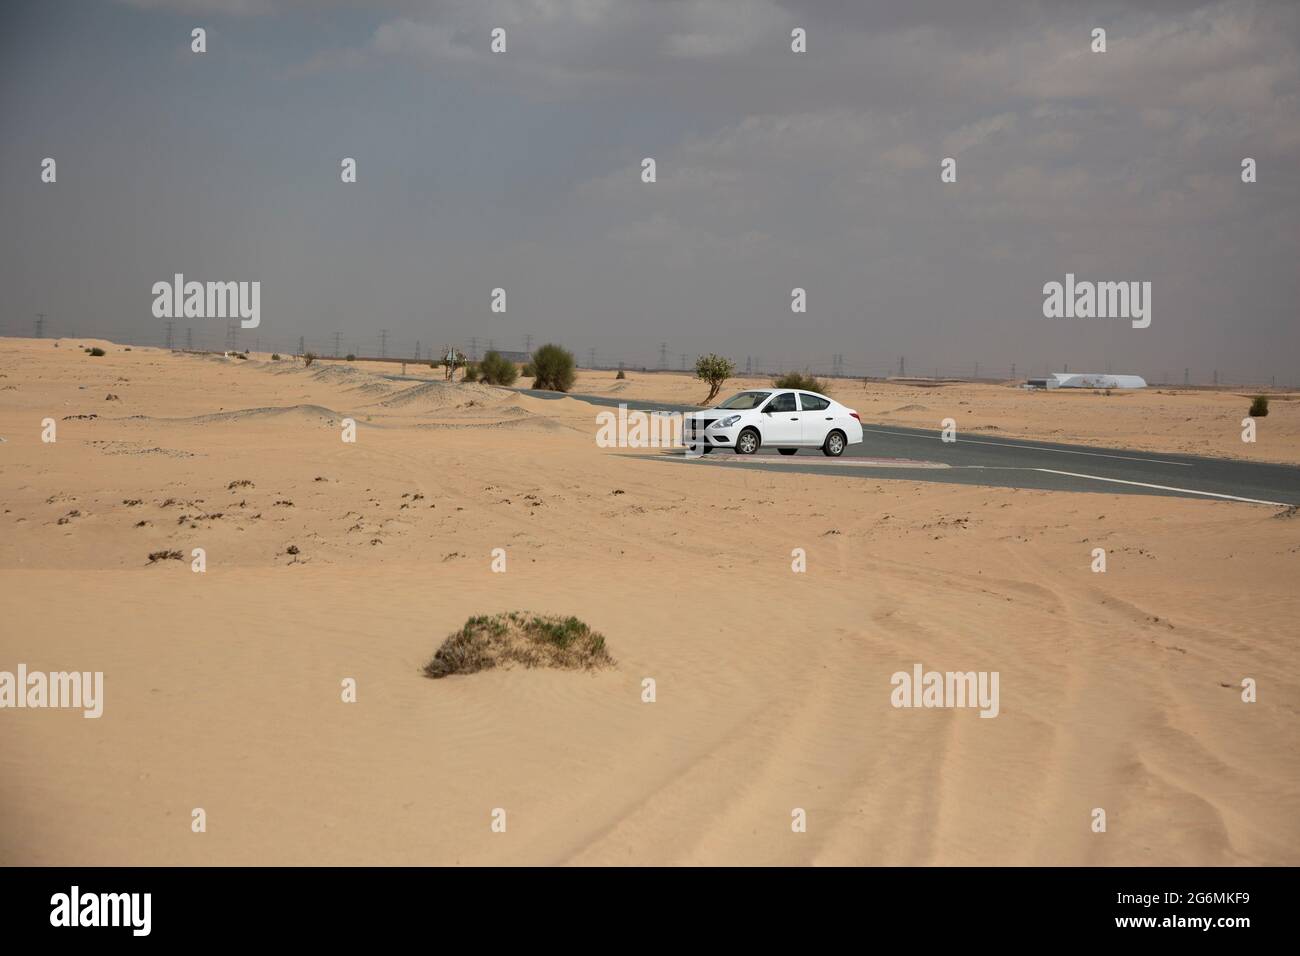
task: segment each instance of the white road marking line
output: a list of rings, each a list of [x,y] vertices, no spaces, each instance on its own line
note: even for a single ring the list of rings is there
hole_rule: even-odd
[[[958,442],[1032,450],[1134,461],[1165,464],[1186,467],[1194,467],[1193,463],[1175,462],[1166,460],[1116,455],[1047,447],[1027,444],[980,441],[969,439],[957,439]],[[921,437],[940,441],[942,436],[932,435],[913,435],[884,430],[864,428],[864,432],[869,432],[903,438]]]
[[[1291,507],[1287,503],[1263,500],[1225,494],[1214,493],[1191,489],[1182,488],[1083,474],[1040,468],[1034,468],[1035,471],[1060,475],[1143,487],[1160,490],[1164,490],[1223,499],[1283,507]]]

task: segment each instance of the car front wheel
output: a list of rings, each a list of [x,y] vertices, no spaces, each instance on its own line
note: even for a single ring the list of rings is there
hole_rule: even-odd
[[[746,455],[751,455],[756,452],[760,444],[760,437],[757,431],[752,428],[745,428],[738,436],[734,447],[737,454]]]
[[[831,457],[838,457],[842,455],[846,445],[846,439],[843,433],[837,430],[829,433],[825,440],[822,449],[825,455]]]

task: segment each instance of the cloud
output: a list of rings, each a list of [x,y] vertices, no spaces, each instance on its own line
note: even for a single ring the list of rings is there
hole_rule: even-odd
[[[1011,113],[1003,113],[965,125],[944,139],[944,148],[948,154],[954,156],[969,148],[985,143],[995,134],[1012,130],[1016,124],[1016,115]]]
[[[477,56],[486,54],[488,33],[484,33],[481,39],[480,49],[473,49],[465,32],[457,32],[446,26],[402,18],[381,24],[375,31],[369,48],[378,55],[406,55],[443,61],[471,60]]]
[[[703,0],[691,0],[684,4],[666,5],[665,16],[671,29],[666,42],[666,51],[673,57],[702,58],[733,55],[756,49],[764,42],[775,44],[783,36],[788,38],[789,15],[769,0],[738,0],[725,4]]]

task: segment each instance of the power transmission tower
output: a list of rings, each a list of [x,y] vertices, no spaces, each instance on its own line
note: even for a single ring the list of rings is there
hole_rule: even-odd
[[[974,366],[974,378],[977,379],[979,378],[979,363],[975,361]]]
[[[337,330],[334,334],[334,357],[338,359],[340,352],[340,334]]]
[[[39,339],[44,337],[45,313],[37,313],[37,317],[35,325],[35,337]]]
[[[478,359],[477,352],[477,338],[472,336],[471,341],[471,359],[475,361]]]
[[[1010,377],[1014,380],[1016,377],[1016,364],[1014,361],[1011,365],[1011,373]]]
[[[1184,374],[1184,385],[1190,385],[1190,369],[1185,367]]]
[[[236,324],[228,322],[226,333],[225,348],[226,351],[235,351],[237,347],[237,339]]]
[[[186,334],[186,350],[191,352],[192,348],[192,327],[187,327]]]
[[[588,368],[595,368],[595,358],[596,352],[595,348],[589,348],[589,355]]]
[[[298,355],[305,355],[305,337],[300,336],[298,351]]]
[[[659,368],[662,370],[667,370],[667,343],[661,343],[660,350]]]
[[[386,358],[386,345],[388,330],[381,330],[380,336],[381,342],[381,358]]]
[[[529,334],[525,336],[525,352],[530,355],[532,351],[533,336]]]
[[[420,343],[417,339],[415,346],[415,361],[419,362],[420,356]]]
[[[489,338],[487,348],[488,351],[495,351],[495,342],[493,338]]]
[[[170,351],[173,346],[173,330],[174,322],[169,320],[165,322],[166,335],[165,335],[166,349]]]
[[[747,376],[752,374],[752,357],[747,355],[746,363],[746,367],[745,371]]]
[[[899,361],[899,376],[900,378],[905,376],[905,366],[904,357],[900,356]]]
[[[684,371],[686,370],[686,354],[681,352],[680,357],[681,370]]]

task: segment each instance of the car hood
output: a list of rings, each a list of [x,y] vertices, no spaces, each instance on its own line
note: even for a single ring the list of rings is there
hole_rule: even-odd
[[[686,419],[720,419],[727,416],[735,414],[743,414],[743,412],[713,408],[708,409],[704,409],[693,412],[684,413],[683,417]]]

